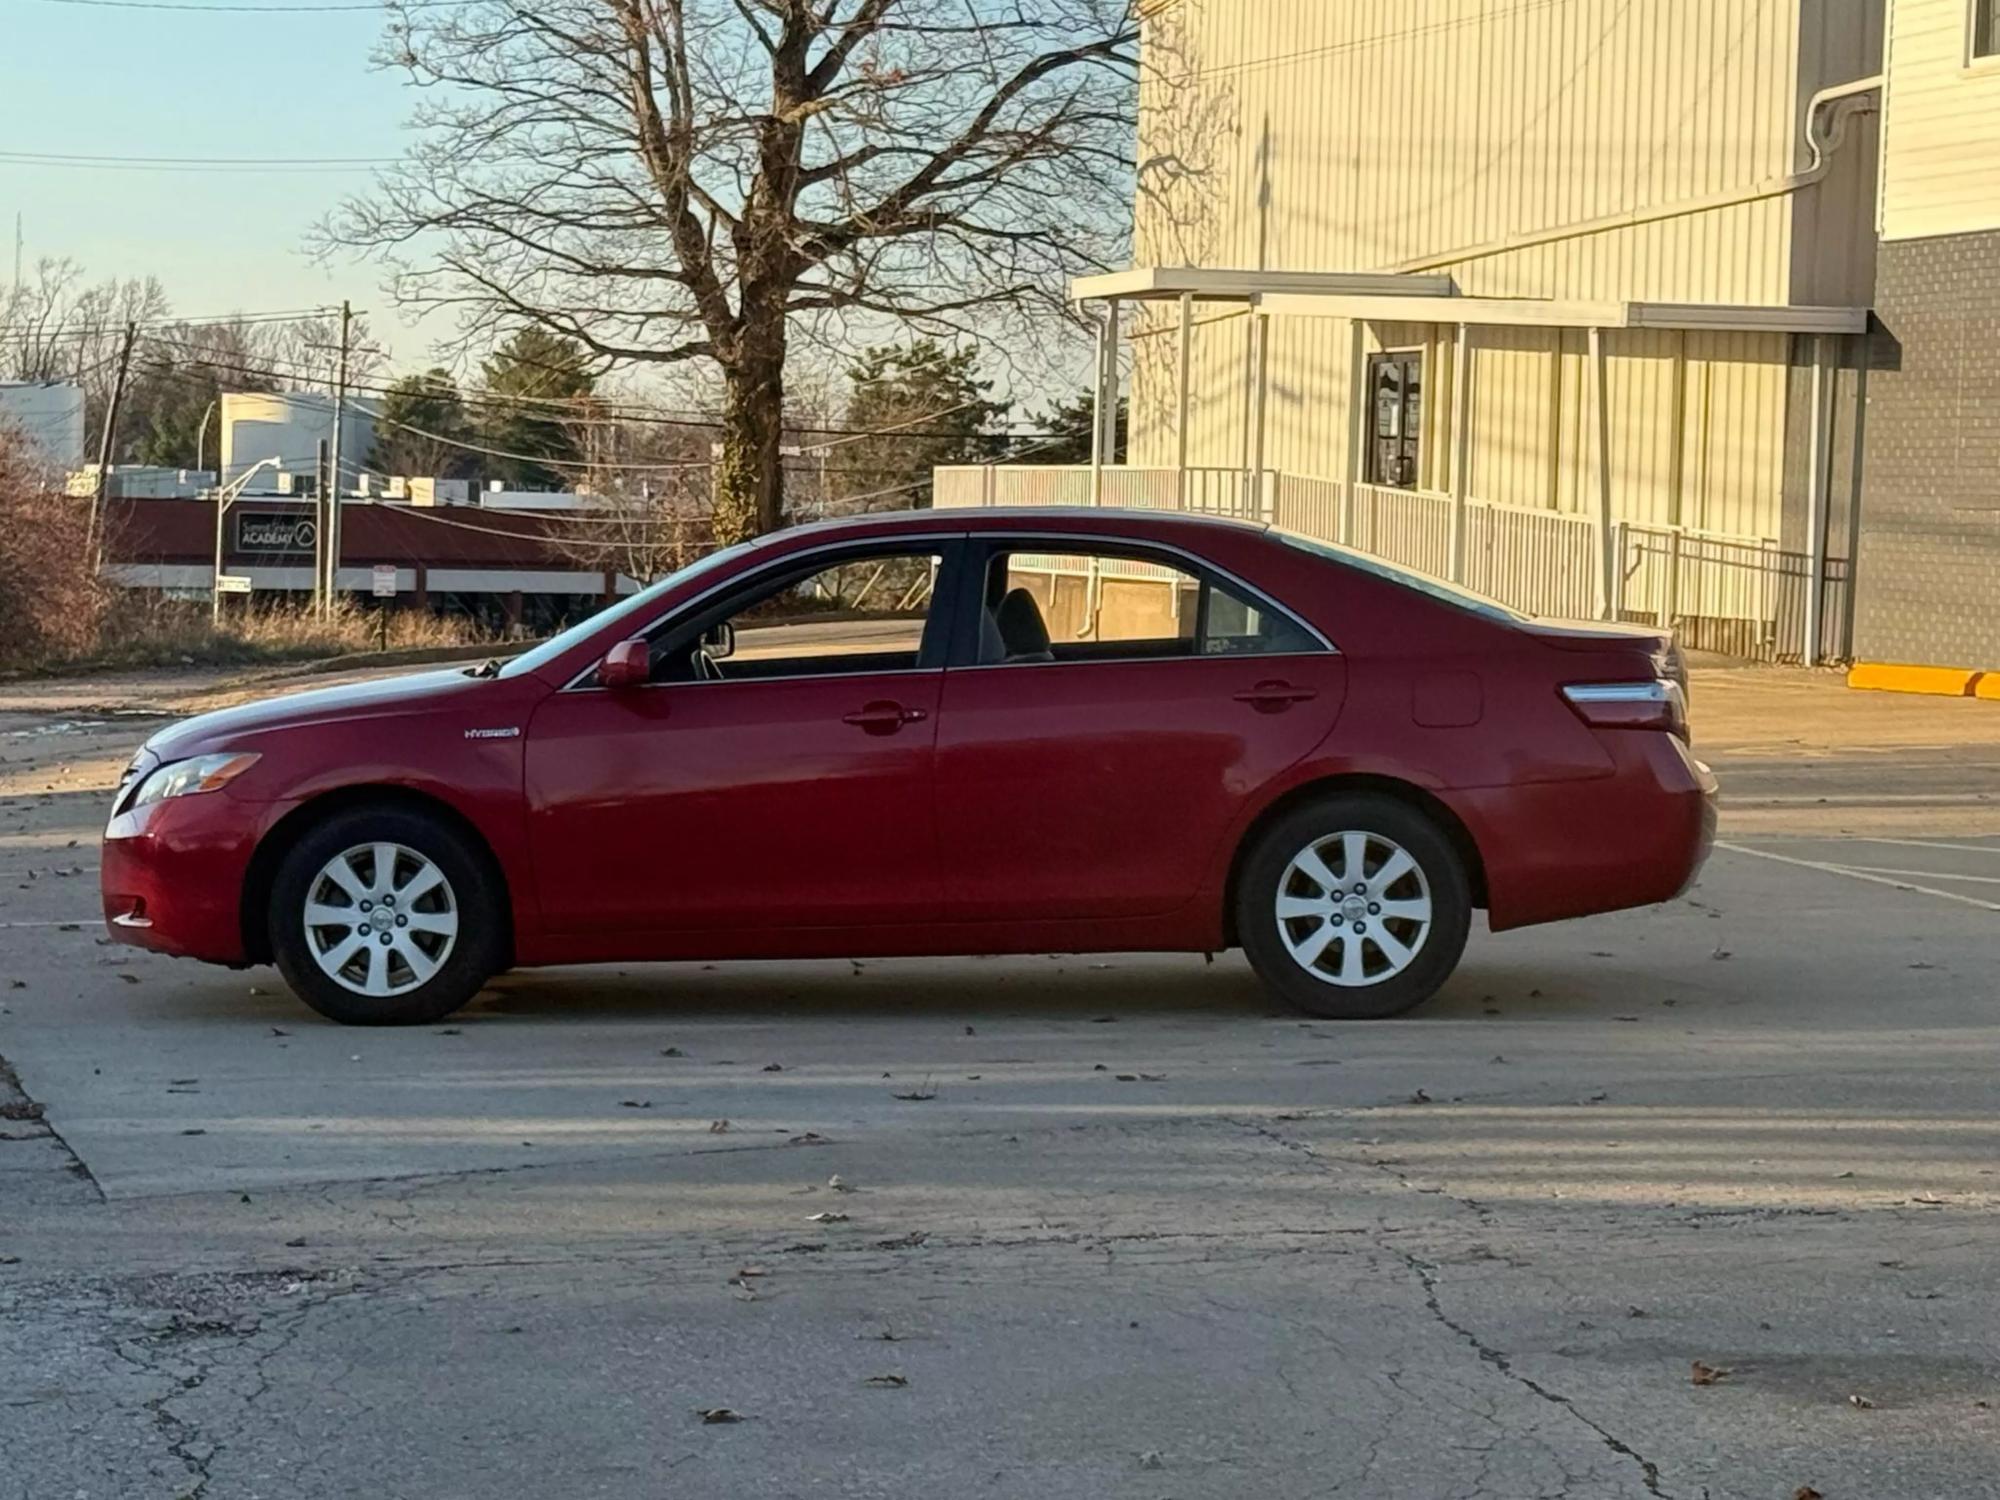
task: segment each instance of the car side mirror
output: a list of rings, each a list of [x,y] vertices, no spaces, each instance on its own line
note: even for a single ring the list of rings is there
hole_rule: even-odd
[[[648,641],[636,638],[622,641],[610,648],[600,662],[597,672],[599,685],[610,690],[625,689],[645,684],[651,676],[651,651]]]
[[[703,634],[700,641],[700,649],[713,660],[722,660],[733,656],[736,648],[736,637],[733,624],[726,620],[716,624]]]

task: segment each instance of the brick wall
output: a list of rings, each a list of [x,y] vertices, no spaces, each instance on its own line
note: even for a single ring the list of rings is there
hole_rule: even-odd
[[[1856,630],[1858,659],[2000,669],[2000,231],[1884,244],[1880,253],[1875,307],[1882,326],[1872,341]]]

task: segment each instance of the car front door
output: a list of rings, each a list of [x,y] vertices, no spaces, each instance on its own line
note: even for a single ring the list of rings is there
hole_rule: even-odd
[[[968,611],[946,679],[937,752],[939,831],[947,916],[965,922],[1143,917],[1175,911],[1192,899],[1247,798],[1326,739],[1340,711],[1345,682],[1343,659],[1315,631],[1245,586],[1214,574],[1192,558],[1135,548],[1080,550],[1074,539],[980,544],[969,549]]]
[[[932,601],[953,597],[943,584],[954,545],[929,541],[913,545],[863,547],[769,569],[723,598],[669,622],[651,636],[652,681],[618,690],[581,682],[547,700],[530,725],[526,777],[535,874],[544,920],[553,932],[574,935],[726,931],[777,939],[788,929],[925,921],[938,910],[933,764],[949,622]]]

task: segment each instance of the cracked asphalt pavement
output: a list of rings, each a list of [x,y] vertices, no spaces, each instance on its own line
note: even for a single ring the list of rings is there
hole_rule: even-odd
[[[1410,1497],[1952,1497],[2000,1495],[1999,1096],[2000,714],[1993,705],[1865,698],[1806,673],[1709,671],[1696,681],[1697,736],[1725,779],[1725,842],[1696,891],[1672,907],[1476,941],[1446,995],[1407,1021],[1348,1027],[1275,1011],[1235,957],[631,967],[514,975],[443,1026],[393,1034],[337,1030],[295,1004],[268,970],[233,975],[102,945],[94,917],[96,837],[115,767],[165,710],[228,695],[215,681],[135,679],[0,692],[0,1499],[586,1496]]]

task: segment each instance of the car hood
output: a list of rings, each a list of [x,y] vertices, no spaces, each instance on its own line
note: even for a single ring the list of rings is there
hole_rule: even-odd
[[[269,698],[205,714],[179,722],[153,737],[145,748],[164,761],[218,749],[231,748],[260,733],[295,729],[336,720],[346,721],[432,710],[448,713],[473,710],[497,694],[511,698],[519,696],[519,684],[503,684],[496,678],[475,678],[456,668],[339,685]]]

